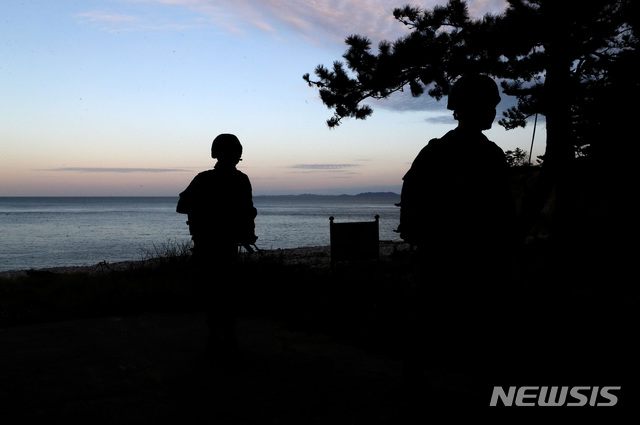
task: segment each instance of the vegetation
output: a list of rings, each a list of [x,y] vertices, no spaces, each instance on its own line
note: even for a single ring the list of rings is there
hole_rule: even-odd
[[[185,247],[164,246],[155,251],[164,255],[129,264],[123,268],[111,267],[107,264],[100,264],[99,271],[69,272],[30,271],[24,276],[0,280],[0,326],[4,326],[111,315],[122,315],[158,312],[197,311],[202,309],[200,303],[201,289],[192,271],[190,253],[184,251]],[[215,268],[211,270],[211,284],[222,277],[234,279],[243,295],[239,309],[245,313],[277,316],[308,312],[306,304],[320,302],[337,282],[327,276],[332,272],[328,267],[314,267],[305,264],[285,265],[282,256],[241,253],[237,276],[228,277],[217,276]],[[362,275],[371,277],[371,271]]]
[[[327,122],[330,127],[338,126],[343,118],[365,119],[374,111],[362,101],[369,99],[382,99],[407,88],[415,98],[426,93],[438,100],[447,94],[453,82],[464,73],[479,72],[501,79],[504,92],[517,98],[517,106],[509,109],[499,123],[508,129],[525,126],[527,118],[539,113],[547,118],[547,163],[563,162],[572,157],[574,148],[600,142],[590,130],[599,125],[610,125],[610,104],[623,98],[625,88],[638,95],[638,86],[632,70],[638,58],[638,3],[631,0],[609,0],[586,3],[575,0],[559,3],[552,0],[509,0],[509,7],[499,15],[486,15],[480,19],[470,19],[465,0],[451,0],[444,6],[437,6],[430,10],[408,6],[393,10],[394,19],[411,30],[410,34],[393,41],[380,41],[377,54],[371,53],[371,42],[366,36],[352,35],[345,39],[348,49],[343,56],[346,63],[335,61],[331,69],[319,64],[315,69],[316,81],[307,74],[303,76],[310,86],[317,86],[322,101],[335,112]]]
[[[522,166],[529,165],[529,162],[527,156],[527,152],[526,152],[519,148],[517,148],[513,151],[509,150],[505,152],[506,159],[509,166],[512,167]]]
[[[410,258],[399,253],[382,261],[374,268],[369,262],[340,266],[334,269],[303,264],[286,264],[281,256],[242,253],[237,275],[233,277],[239,294],[237,310],[239,316],[260,317],[287,321],[290,327],[302,330],[330,334],[336,339],[382,350],[389,349],[379,346],[380,337],[392,338],[402,316],[401,299],[409,284],[413,271]],[[38,272],[22,277],[0,280],[0,327],[110,316],[122,316],[161,313],[204,313],[202,290],[191,271],[189,254],[170,252],[166,258],[151,259],[122,270],[107,270],[97,273],[60,273]],[[218,277],[213,269],[210,276],[212,285]]]
[[[345,118],[366,119],[374,111],[364,103],[367,99],[385,99],[396,92],[407,90],[417,98],[425,93],[437,99],[447,95],[452,84],[464,73],[484,73],[500,81],[504,93],[516,97],[517,106],[506,111],[499,123],[508,129],[524,126],[529,117],[541,115],[546,121],[546,148],[541,169],[535,171],[535,181],[531,190],[527,191],[520,217],[524,235],[551,238],[556,244],[554,250],[563,268],[596,262],[607,262],[610,268],[627,267],[634,262],[624,248],[626,235],[633,224],[629,194],[634,190],[632,173],[636,155],[624,153],[629,146],[629,134],[635,134],[636,101],[640,95],[635,63],[639,63],[640,23],[639,2],[631,0],[604,0],[595,2],[539,0],[508,0],[508,6],[503,13],[471,19],[464,0],[450,0],[444,5],[429,9],[407,6],[393,10],[394,19],[411,30],[409,34],[396,40],[379,42],[378,52],[372,52],[372,41],[365,36],[351,35],[346,38],[347,49],[341,61],[335,61],[331,67],[317,65],[313,77],[307,73],[303,77],[311,87],[317,88],[321,99],[334,113],[327,123],[333,129]],[[548,222],[547,232],[541,234],[539,224],[543,215]],[[518,151],[510,159],[519,163]]]

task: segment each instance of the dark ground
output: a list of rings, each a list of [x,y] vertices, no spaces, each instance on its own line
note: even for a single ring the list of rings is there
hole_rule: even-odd
[[[465,340],[449,329],[443,330],[457,347],[455,358],[430,338],[429,323],[408,332],[404,318],[411,299],[403,289],[412,278],[405,264],[384,263],[380,266],[330,272],[308,267],[266,263],[245,276],[243,290],[252,297],[240,309],[237,328],[243,357],[240,367],[232,371],[213,368],[203,357],[206,334],[205,316],[176,301],[177,293],[171,286],[150,302],[149,291],[171,275],[115,274],[108,280],[98,279],[85,297],[78,289],[87,287],[87,276],[37,275],[24,282],[23,290],[39,287],[41,297],[52,296],[68,310],[85,316],[30,323],[6,323],[0,330],[0,425],[61,423],[66,424],[418,424],[475,423],[485,418],[519,424],[533,419],[548,423],[576,423],[585,419],[596,419],[598,424],[638,423],[640,403],[637,290],[613,289],[610,282],[624,282],[621,277],[572,286],[544,280],[545,273],[530,276],[531,282],[513,293],[493,321],[483,325],[481,333],[494,339]],[[488,407],[491,392],[476,385],[479,375],[491,386],[621,386],[616,407]],[[400,343],[404,334],[421,339],[420,369],[424,377],[406,385]],[[20,312],[25,314],[36,307],[53,312],[53,306],[22,301]],[[128,293],[123,304],[121,288],[139,288],[141,292]],[[113,284],[113,289],[95,296],[95,290]],[[113,314],[105,304],[108,298],[117,308]],[[418,299],[419,310],[427,310],[429,305]],[[117,285],[111,280],[134,277],[135,281],[124,280]],[[473,316],[461,326],[473,328]],[[63,288],[77,297],[72,304]],[[92,318],[89,309],[100,309]],[[277,284],[268,279],[279,275]],[[439,351],[440,357],[428,355]]]
[[[0,421],[3,425],[59,423],[71,424],[388,424],[473,423],[483,417],[508,418],[510,423],[521,423],[539,414],[550,423],[567,416],[573,421],[587,417],[600,419],[602,423],[634,423],[638,418],[637,381],[627,362],[638,360],[617,356],[598,357],[599,347],[586,347],[570,352],[558,345],[548,352],[532,347],[547,366],[550,358],[558,369],[545,368],[546,374],[530,373],[529,385],[622,385],[624,391],[616,408],[515,408],[488,410],[488,394],[476,393],[467,389],[464,376],[452,372],[429,375],[424,387],[409,397],[403,384],[401,362],[394,358],[338,342],[325,335],[291,330],[283,321],[255,318],[238,319],[238,332],[243,355],[242,365],[236,370],[217,371],[201,357],[206,329],[202,314],[147,314],[137,316],[109,317],[11,327],[0,330]],[[504,358],[520,359],[519,369],[543,370],[521,351],[512,350]],[[629,422],[617,422],[622,412],[630,412]],[[477,346],[467,354],[470,358],[487,347]],[[573,356],[581,354],[595,363],[582,363]],[[564,376],[564,383],[550,378]],[[461,416],[473,421],[458,421]],[[615,345],[607,345],[618,353]]]
[[[399,362],[335,342],[325,336],[289,331],[278,321],[245,317],[237,322],[243,355],[242,366],[234,372],[224,373],[214,370],[202,357],[205,333],[204,316],[197,314],[174,314],[101,318],[15,327],[1,330],[2,390],[0,420],[1,424],[50,423],[117,424],[172,424],[176,423],[259,424],[307,423],[314,424],[397,423],[404,409],[401,393]]]

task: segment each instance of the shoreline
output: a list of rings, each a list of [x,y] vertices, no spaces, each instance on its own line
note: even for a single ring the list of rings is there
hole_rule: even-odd
[[[0,271],[0,281],[33,275],[38,275],[72,273],[98,274],[119,271],[135,270],[157,262],[162,258],[153,258],[145,260],[130,260],[110,263],[106,261],[87,266],[65,266],[47,267],[34,269]],[[330,245],[324,246],[312,246],[293,248],[263,249],[253,254],[244,253],[245,258],[268,258],[281,260],[283,265],[303,264],[313,267],[330,267]],[[398,251],[409,251],[409,245],[403,241],[379,240],[380,258],[387,257]]]

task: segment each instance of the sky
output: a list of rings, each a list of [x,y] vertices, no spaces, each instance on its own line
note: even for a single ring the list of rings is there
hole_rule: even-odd
[[[392,10],[408,3],[431,9],[445,0],[190,0],[2,0],[0,8],[0,196],[177,196],[198,172],[214,167],[210,154],[211,141],[220,133],[235,133],[244,145],[243,161],[237,167],[251,178],[254,195],[301,194],[353,194],[370,191],[400,191],[402,177],[421,148],[432,138],[439,137],[456,126],[444,99],[438,103],[426,95],[416,100],[404,93],[386,100],[367,102],[375,111],[367,120],[346,119],[338,128],[328,129],[326,121],[333,113],[321,103],[317,90],[304,83],[301,75],[313,72],[318,63],[329,66],[347,50],[343,40],[352,33],[366,36],[375,42],[396,39],[409,31],[393,19]],[[530,149],[533,127],[508,131],[496,124],[484,133],[504,150]],[[505,0],[469,0],[471,16],[502,12],[506,6]],[[542,154],[544,131],[537,129],[533,156]],[[504,95],[499,109],[515,102]]]

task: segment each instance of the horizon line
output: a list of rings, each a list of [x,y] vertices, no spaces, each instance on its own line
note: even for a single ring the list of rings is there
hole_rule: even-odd
[[[179,195],[0,195],[0,198],[172,198],[174,197],[178,199]],[[391,190],[385,191],[366,191],[353,194],[342,193],[340,194],[303,193],[262,194],[253,195],[253,198],[260,197],[279,197],[290,196],[288,197],[301,196],[336,197],[341,196],[357,196],[371,194],[391,194],[399,196],[401,194]]]

